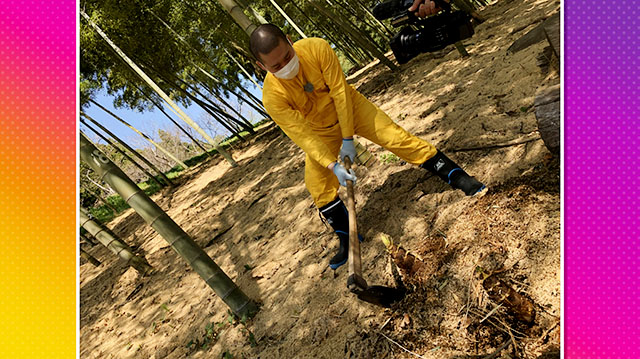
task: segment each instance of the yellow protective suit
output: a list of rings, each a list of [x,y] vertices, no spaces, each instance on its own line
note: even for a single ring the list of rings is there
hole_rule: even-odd
[[[300,61],[300,69],[295,78],[289,80],[279,79],[269,72],[265,78],[263,88],[263,103],[267,111],[279,127],[306,153],[305,174],[305,183],[318,209],[336,199],[339,184],[337,177],[326,167],[337,159],[343,138],[350,137],[355,134],[366,138],[392,152],[407,162],[419,165],[435,155],[437,151],[433,145],[412,135],[393,122],[386,114],[347,83],[335,53],[324,39],[317,38],[310,38],[297,41],[292,45]],[[305,91],[304,86],[309,82],[313,87],[312,91]]]

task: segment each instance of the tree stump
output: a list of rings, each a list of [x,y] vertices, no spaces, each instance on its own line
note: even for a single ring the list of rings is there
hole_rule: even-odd
[[[544,33],[555,54],[558,59],[560,58],[560,17],[558,12],[547,19],[543,23],[543,27]]]
[[[560,53],[559,47],[560,45],[560,13],[556,12],[524,35],[512,43],[512,44],[507,50],[508,53],[514,53],[522,50],[532,45],[542,41],[546,38],[552,46],[555,53],[558,58]]]
[[[536,96],[534,103],[536,117],[540,134],[546,146],[552,154],[559,155],[560,147],[560,84],[538,90]]]

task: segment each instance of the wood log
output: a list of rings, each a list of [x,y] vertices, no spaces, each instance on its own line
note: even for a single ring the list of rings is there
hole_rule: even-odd
[[[556,12],[524,35],[515,41],[513,43],[507,50],[508,53],[514,53],[524,49],[547,38],[559,58],[559,35],[560,13]],[[551,41],[557,41],[557,49],[556,45]],[[554,39],[549,39],[549,36],[550,36]],[[547,36],[547,31],[550,35]],[[557,36],[555,35],[557,31]]]
[[[547,19],[543,23],[543,27],[544,33],[555,54],[558,59],[560,59],[560,17],[558,12]]]
[[[559,155],[560,147],[560,86],[559,84],[538,91],[534,102],[536,119],[538,124],[538,129],[546,147],[555,155]]]

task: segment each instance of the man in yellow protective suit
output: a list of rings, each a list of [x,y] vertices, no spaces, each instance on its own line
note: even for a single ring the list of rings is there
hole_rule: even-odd
[[[337,160],[338,156],[343,160],[347,155],[353,162],[356,153],[353,143],[354,134],[364,137],[392,152],[407,162],[420,166],[432,172],[455,188],[460,189],[470,196],[484,190],[484,185],[468,174],[431,144],[412,135],[396,124],[381,110],[348,84],[335,53],[324,39],[316,38],[301,39],[294,44],[277,26],[266,24],[260,26],[250,35],[250,46],[259,66],[268,72],[264,80],[263,93],[263,103],[268,113],[280,128],[306,153],[305,172],[305,184],[319,210],[333,228],[340,240],[339,252],[330,260],[330,268],[336,269],[348,260],[348,216],[346,208],[337,193],[340,185],[346,186],[347,179],[356,182],[355,173],[344,168]]]

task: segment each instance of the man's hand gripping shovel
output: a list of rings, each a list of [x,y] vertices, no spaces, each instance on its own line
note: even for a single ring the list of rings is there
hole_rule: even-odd
[[[351,292],[357,295],[359,299],[374,304],[385,307],[390,307],[392,303],[399,301],[406,295],[405,290],[382,286],[368,286],[367,282],[362,276],[360,249],[360,244],[358,240],[353,182],[347,179],[347,205],[349,221],[349,245],[348,264],[349,276],[347,282],[347,286]],[[348,156],[343,159],[347,172],[351,167],[351,162]]]

